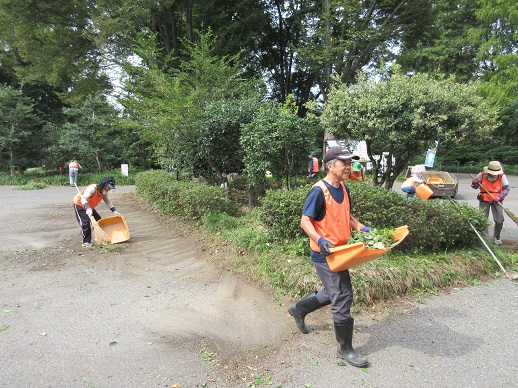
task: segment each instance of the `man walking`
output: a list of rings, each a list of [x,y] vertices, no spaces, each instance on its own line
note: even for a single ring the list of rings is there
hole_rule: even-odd
[[[310,333],[304,321],[306,315],[328,304],[332,304],[332,314],[336,339],[339,345],[337,354],[350,364],[357,367],[366,367],[369,362],[353,349],[352,344],[354,321],[350,311],[353,299],[353,291],[350,276],[348,270],[336,272],[331,271],[325,257],[331,254],[329,248],[346,244],[351,234],[351,230],[367,232],[373,230],[355,219],[350,213],[351,208],[349,192],[343,181],[350,175],[352,154],[348,149],[341,147],[332,147],[325,153],[324,160],[327,171],[326,177],[314,184],[307,196],[300,223],[301,227],[310,238],[311,258],[317,273],[323,284],[323,288],[308,295],[295,304],[291,305],[288,310],[293,317],[299,330],[305,334]]]

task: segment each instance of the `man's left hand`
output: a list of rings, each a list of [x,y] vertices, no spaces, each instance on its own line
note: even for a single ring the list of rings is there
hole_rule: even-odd
[[[363,226],[361,229],[361,231],[366,233],[371,231],[375,229],[373,228],[371,228],[367,226]]]
[[[503,199],[499,196],[495,196],[493,200],[493,202],[499,202]]]

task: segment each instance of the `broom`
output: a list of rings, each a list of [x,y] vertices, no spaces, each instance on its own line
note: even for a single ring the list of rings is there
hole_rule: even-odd
[[[104,230],[100,227],[95,219],[92,214],[90,217],[91,228],[93,229],[95,242],[100,245],[106,245],[111,242],[110,241],[109,237]],[[77,184],[74,185],[80,194],[80,191],[77,186]]]
[[[518,216],[514,214],[511,210],[503,206],[501,202],[498,202],[499,205],[502,206],[503,209],[508,216],[518,225]],[[488,194],[489,194],[492,199],[494,199],[494,196],[479,182],[480,187]],[[471,173],[470,175],[474,180],[475,178]]]

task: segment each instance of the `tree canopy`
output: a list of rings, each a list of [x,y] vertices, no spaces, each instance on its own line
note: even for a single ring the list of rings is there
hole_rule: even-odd
[[[373,181],[375,185],[384,185],[388,188],[392,187],[394,180],[407,166],[409,160],[417,155],[425,153],[437,140],[442,146],[460,141],[467,137],[486,137],[497,125],[496,112],[479,97],[475,94],[476,84],[458,84],[451,78],[436,79],[428,75],[419,73],[409,77],[395,71],[379,81],[361,74],[354,85],[338,84],[331,92],[322,114],[322,123],[336,138],[362,141],[366,142],[368,155],[374,167]],[[383,155],[388,162],[385,171],[380,171]]]

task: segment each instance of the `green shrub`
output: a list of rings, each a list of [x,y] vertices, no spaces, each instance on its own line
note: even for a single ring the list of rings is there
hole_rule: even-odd
[[[194,219],[200,219],[204,215],[212,213],[226,213],[230,215],[235,215],[238,211],[238,204],[230,198],[229,191],[226,189],[198,182],[176,180],[174,176],[163,170],[158,170],[139,173],[136,179],[136,194],[154,205],[157,210],[161,212],[185,218]]]
[[[302,187],[290,190],[267,190],[266,194],[261,200],[261,205],[259,211],[259,218],[269,229],[269,231],[274,239],[292,238],[305,235],[303,231],[300,227],[300,219],[306,196],[309,191],[309,187]]]
[[[463,203],[439,199],[426,201],[418,199],[408,200],[395,191],[369,185],[364,183],[348,182],[351,194],[351,210],[354,217],[366,225],[377,228],[393,228],[405,225],[409,227],[410,233],[397,249],[418,252],[442,252],[448,249],[455,249],[472,245],[476,238],[468,221],[479,230],[485,229],[489,223],[479,209]],[[301,213],[309,188],[302,187],[291,191],[279,190],[269,190],[262,200],[262,205],[260,209],[260,218],[268,228],[274,239],[281,239],[299,237],[305,235],[299,225]]]
[[[41,175],[39,169],[34,170],[36,171],[31,170],[27,173],[22,175],[16,175],[12,176],[4,173],[0,173],[0,185],[6,185],[19,186],[26,185],[33,181],[37,181],[40,184],[46,186],[68,186],[69,182],[68,173],[49,175]],[[109,176],[113,176],[116,182],[116,185],[135,185],[135,174],[131,174],[127,177],[121,174],[120,170],[110,170],[102,173],[80,173],[78,177],[78,187],[82,188],[88,185],[101,182],[104,177]]]

